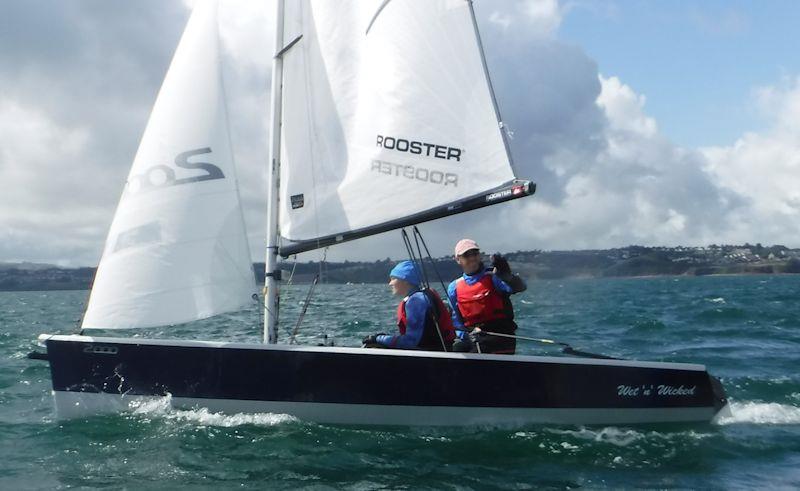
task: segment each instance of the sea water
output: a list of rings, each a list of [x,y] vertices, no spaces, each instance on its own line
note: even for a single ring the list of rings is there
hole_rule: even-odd
[[[800,488],[800,276],[745,276],[727,277],[537,281],[514,299],[520,335],[554,338],[585,350],[632,359],[702,363],[723,382],[731,399],[732,415],[715,424],[587,427],[557,426],[454,428],[377,428],[313,424],[280,414],[215,414],[204,409],[174,410],[167,398],[140,405],[123,414],[67,421],[55,420],[47,362],[25,359],[39,333],[71,333],[82,311],[87,291],[0,293],[0,489],[103,488],[137,489],[190,487],[197,488],[496,489],[631,487],[666,488]],[[300,329],[299,342],[318,345],[326,335],[339,346],[357,346],[365,334],[393,331],[395,302],[384,285],[319,285]],[[259,342],[261,309],[256,304],[244,311],[186,325],[129,333],[136,336]],[[296,284],[282,289],[282,337],[285,341],[296,320],[308,287]],[[551,348],[520,342],[519,351],[528,354],[554,354]]]

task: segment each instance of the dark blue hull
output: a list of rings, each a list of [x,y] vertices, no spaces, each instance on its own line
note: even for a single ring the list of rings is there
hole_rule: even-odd
[[[275,411],[324,422],[356,422],[386,424],[466,424],[455,417],[464,414],[470,422],[520,423],[550,422],[583,424],[602,423],[649,423],[675,421],[707,421],[713,418],[727,403],[721,385],[700,365],[543,357],[483,355],[319,347],[272,346],[69,336],[45,337],[55,393],[70,404],[81,394],[88,400],[111,400],[115,409],[120,402],[168,396],[178,405],[202,406],[229,411]],[[59,406],[59,413],[72,413]]]

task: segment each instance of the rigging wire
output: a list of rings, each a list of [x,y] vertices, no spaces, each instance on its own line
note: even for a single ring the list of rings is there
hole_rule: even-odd
[[[289,277],[286,284],[287,286],[292,284],[293,279],[298,262],[297,255],[298,254],[294,254],[293,259],[294,257],[294,261],[292,269]]]
[[[301,323],[306,313],[312,297],[314,290],[320,279],[319,275],[316,275],[310,287],[303,304],[301,311],[295,324],[294,328],[291,333],[289,344],[296,344],[296,337],[299,331]],[[325,334],[326,340],[327,338],[327,334]]]
[[[319,275],[321,283],[325,283],[325,277],[327,273],[327,255],[329,247],[325,247],[323,251],[323,256],[319,264]]]
[[[422,248],[424,248],[426,255],[431,267],[436,275],[442,288],[451,310],[457,316],[460,318],[460,314],[449,295],[448,290],[431,254],[429,249],[418,227],[416,225],[412,228],[416,245],[422,262]],[[478,353],[482,353],[480,345],[477,341],[475,343]],[[422,267],[424,271],[424,261]]]
[[[306,314],[317,285],[322,281],[323,273],[323,265],[327,265],[327,255],[329,247],[325,247],[322,252],[322,256],[319,267],[319,271],[313,279],[303,303],[297,320],[292,331],[286,330],[290,337],[289,344],[296,344],[296,338],[303,320]],[[326,324],[323,324],[323,333],[324,345],[327,345],[328,337],[328,329]],[[295,264],[292,271],[290,279],[294,276],[294,272],[297,264],[297,256],[295,253]]]
[[[447,293],[448,291],[447,287],[433,259],[429,249],[422,235],[417,226],[413,226],[413,232],[416,240],[418,240],[418,248],[420,243],[424,248],[427,258],[430,263],[431,267],[436,275],[443,290],[447,298],[451,308],[457,313],[456,306],[452,302],[452,301]]]
[[[326,246],[323,250],[323,256],[320,264],[324,264],[324,274],[327,275],[327,254],[330,246]],[[323,345],[328,345],[328,327],[327,323],[323,323]],[[323,284],[325,277],[321,274],[319,279]],[[331,346],[333,346],[333,340],[331,340]]]
[[[75,320],[75,325],[73,333],[77,335],[82,336],[85,330],[82,327],[83,320],[85,317],[89,307],[89,303],[91,299],[91,295],[97,275],[99,269],[99,265],[95,269],[95,270],[92,276],[92,279],[89,285],[88,292],[82,304],[82,310],[81,314],[79,318]]]
[[[412,245],[405,229],[401,229],[401,235],[402,237],[411,261],[422,281],[423,290],[430,290],[430,286],[425,272],[424,265],[422,262],[422,254],[417,241],[417,251],[419,259],[419,264]],[[434,323],[436,330],[438,336],[443,349],[446,353],[448,350],[447,345],[444,339],[436,314],[431,312],[431,317]],[[433,310],[437,310],[435,304]]]

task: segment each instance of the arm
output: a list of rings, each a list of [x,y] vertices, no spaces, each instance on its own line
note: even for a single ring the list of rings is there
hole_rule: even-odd
[[[493,282],[496,288],[501,291],[508,294],[513,294],[522,292],[527,289],[527,285],[518,275],[510,273],[499,273],[499,272],[492,275]]]
[[[401,348],[408,349],[417,347],[422,338],[430,304],[423,293],[419,292],[410,296],[406,302],[405,306],[407,323],[405,334],[392,336],[388,335],[382,335],[377,337],[378,343],[391,348]]]
[[[518,293],[526,290],[527,287],[525,283],[519,276],[512,273],[509,263],[505,258],[498,254],[491,255],[493,274],[493,285],[499,290],[510,295],[511,294]]]
[[[452,311],[451,316],[456,333],[459,338],[463,339],[467,336],[467,332],[460,315],[458,309],[456,290],[456,286],[457,280],[453,280],[449,285],[447,289],[447,293]]]

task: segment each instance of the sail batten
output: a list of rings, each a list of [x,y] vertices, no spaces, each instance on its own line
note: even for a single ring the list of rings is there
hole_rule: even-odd
[[[470,1],[464,0],[344,0],[336,2],[301,0],[287,4],[284,43],[302,35],[302,40],[284,56],[280,197],[281,256],[364,236],[474,208],[460,206],[508,185],[516,179],[485,64]]]
[[[156,327],[184,323],[240,309],[251,302],[256,289],[240,201],[228,127],[219,51],[216,1],[204,0],[194,9],[158,96],[137,152],[109,232],[82,324],[83,329],[114,329]]]

